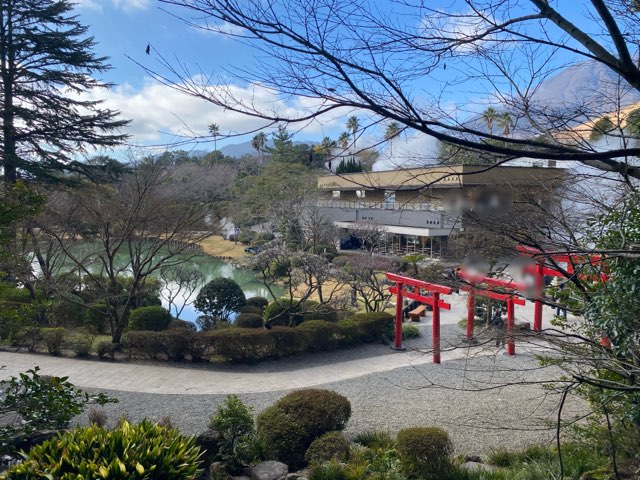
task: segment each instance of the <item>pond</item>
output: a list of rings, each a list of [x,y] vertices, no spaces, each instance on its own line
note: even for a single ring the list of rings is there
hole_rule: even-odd
[[[271,300],[271,296],[263,283],[256,279],[256,275],[254,271],[247,269],[238,268],[233,265],[209,256],[201,256],[195,257],[186,264],[195,268],[203,273],[207,282],[217,278],[223,277],[232,279],[238,283],[244,292],[247,298],[254,296],[261,296]],[[181,313],[180,318],[184,320],[194,321],[200,315],[193,307],[193,305],[187,305]],[[176,300],[176,303],[181,306],[187,300],[183,297]],[[282,289],[277,288],[273,291],[278,295],[283,293]],[[163,301],[163,305],[168,308],[166,301]],[[192,297],[190,300],[194,300],[197,292]],[[176,311],[171,311],[174,316]],[[169,284],[168,288],[172,288]]]

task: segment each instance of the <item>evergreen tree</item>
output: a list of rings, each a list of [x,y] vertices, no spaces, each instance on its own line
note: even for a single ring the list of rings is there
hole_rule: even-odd
[[[109,70],[105,57],[98,57],[93,53],[94,39],[87,36],[87,27],[79,23],[77,16],[72,14],[73,4],[70,0],[0,0],[0,106],[2,118],[1,161],[5,183],[12,184],[22,175],[39,178],[52,178],[64,171],[89,172],[91,167],[74,160],[72,156],[90,146],[109,147],[122,143],[127,137],[117,131],[129,122],[117,119],[119,112],[104,108],[101,101],[82,99],[82,94],[95,88],[111,86],[94,78],[95,74]]]

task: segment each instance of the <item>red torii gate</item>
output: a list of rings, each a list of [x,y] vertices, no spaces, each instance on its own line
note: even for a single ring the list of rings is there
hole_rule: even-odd
[[[432,339],[433,363],[440,364],[440,308],[450,311],[451,305],[440,299],[440,294],[449,295],[454,290],[450,287],[434,284],[387,272],[386,275],[387,279],[397,284],[389,288],[389,292],[396,295],[396,311],[394,341],[393,349],[402,350],[403,301],[404,297],[424,303],[433,307],[432,314]],[[431,293],[431,296],[421,295],[419,290],[425,290]],[[406,286],[413,287],[417,291],[411,292],[406,290]]]
[[[541,257],[551,258],[557,263],[567,263],[566,273],[570,275],[574,275],[576,262],[580,264],[587,263],[591,265],[601,263],[602,259],[602,255],[595,255],[590,258],[582,254],[565,253],[561,254],[546,253],[541,250],[531,247],[521,245],[517,245],[516,250],[520,253],[534,259],[535,265],[527,269],[526,272],[534,275],[535,287],[534,314],[534,331],[539,332],[542,330],[542,312],[544,288],[544,276],[566,277],[565,273],[546,265],[546,260]],[[602,281],[606,281],[608,277],[605,273],[601,273],[600,278]],[[585,278],[585,274],[580,277]]]
[[[513,329],[515,321],[514,310],[515,304],[525,306],[525,300],[515,296],[513,290],[526,290],[526,286],[518,283],[512,280],[503,280],[491,277],[472,275],[468,274],[463,271],[458,271],[458,275],[470,285],[462,285],[461,290],[468,293],[468,304],[467,327],[466,333],[468,341],[472,340],[474,331],[475,311],[475,296],[477,295],[506,302],[507,310],[507,353],[510,355],[515,355],[515,343],[513,335]],[[486,289],[479,289],[475,286],[482,284],[512,290],[512,293],[501,293]]]

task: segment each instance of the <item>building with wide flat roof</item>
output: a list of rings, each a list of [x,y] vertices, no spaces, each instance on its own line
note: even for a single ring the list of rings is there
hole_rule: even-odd
[[[538,187],[558,184],[564,177],[564,169],[545,167],[501,166],[490,168],[484,166],[459,165],[455,166],[439,166],[322,176],[318,181],[320,196],[319,205],[325,214],[341,231],[341,249],[356,249],[362,247],[362,235],[357,234],[358,230],[379,229],[384,237],[376,249],[380,253],[403,254],[415,252],[431,256],[441,256],[446,250],[451,237],[464,236],[467,228],[463,213],[465,208],[478,208],[478,199],[489,204],[502,202],[505,198],[517,196],[519,191],[535,191]],[[549,188],[539,188],[541,201],[549,201]]]

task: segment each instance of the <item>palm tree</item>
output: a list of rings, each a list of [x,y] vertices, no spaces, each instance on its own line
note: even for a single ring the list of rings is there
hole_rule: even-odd
[[[514,126],[514,123],[511,116],[508,112],[504,112],[497,117],[498,125],[502,130],[504,136],[509,136]]]
[[[219,135],[220,131],[220,127],[217,123],[213,123],[209,125],[209,132],[213,138],[214,142],[214,151],[217,151],[217,138]]]
[[[258,152],[260,165],[263,163],[263,153],[266,146],[266,134],[263,132],[258,132],[253,138],[251,143],[253,148]]]
[[[492,107],[488,107],[483,114],[483,118],[486,124],[488,129],[491,134],[493,133],[493,125],[494,121],[498,116],[497,111]]]
[[[355,152],[356,146],[356,140],[357,132],[360,128],[360,124],[358,119],[355,115],[348,118],[346,127],[348,131],[350,131],[353,138],[353,149]]]
[[[397,122],[393,121],[393,122],[389,123],[385,131],[384,138],[389,142],[390,152],[393,156],[392,146],[393,148],[393,140],[400,134],[401,130],[400,126]]]
[[[338,143],[343,150],[345,150],[348,148],[350,140],[350,134],[346,131],[342,133],[341,133],[338,139]]]

